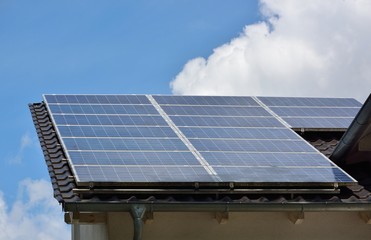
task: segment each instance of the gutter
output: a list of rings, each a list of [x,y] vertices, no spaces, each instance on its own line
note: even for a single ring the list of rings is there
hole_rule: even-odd
[[[313,203],[306,203],[308,202],[300,203],[297,202],[293,203],[288,202],[272,203],[241,203],[243,202],[203,203],[197,202],[191,203],[187,202],[169,203],[156,203],[152,202],[146,203],[141,202],[121,203],[105,203],[101,202],[89,203],[74,202],[72,203],[64,203],[64,212],[133,212],[133,206],[140,206],[145,209],[149,209],[153,212],[224,212],[228,209],[228,212],[292,212],[296,211],[313,212],[360,212],[371,211],[371,202],[363,203],[325,202]]]

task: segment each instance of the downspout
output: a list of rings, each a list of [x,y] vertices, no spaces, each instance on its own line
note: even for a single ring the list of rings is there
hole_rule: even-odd
[[[146,209],[144,205],[133,205],[131,208],[131,215],[133,219],[134,232],[133,239],[134,240],[140,240],[142,239],[143,223],[143,219]]]

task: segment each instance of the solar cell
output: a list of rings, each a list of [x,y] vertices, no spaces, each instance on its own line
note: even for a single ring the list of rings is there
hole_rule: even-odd
[[[344,123],[333,120],[351,119],[359,106],[351,100],[298,99],[294,98],[277,100],[279,105],[265,106],[251,97],[196,96],[95,95],[44,95],[45,101],[75,175],[78,183],[98,182],[123,183],[207,182],[276,183],[302,183],[311,182],[334,183],[350,183],[354,181],[346,174],[291,130],[281,123],[282,119],[273,114],[272,111],[279,115],[287,122],[293,126],[297,123],[305,125],[304,119],[313,125],[317,122],[327,126],[325,119],[337,126]],[[274,98],[258,98],[265,103],[275,102]],[[291,110],[294,105],[301,111]],[[303,110],[298,106],[305,106],[307,111]],[[332,109],[335,105],[339,112]],[[344,114],[348,118],[339,118]]]

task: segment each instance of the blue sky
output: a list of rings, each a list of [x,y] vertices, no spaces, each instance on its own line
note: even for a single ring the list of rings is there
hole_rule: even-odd
[[[216,4],[212,1],[196,1],[191,4],[186,1],[102,1],[93,4],[89,1],[65,1],[61,3],[42,1],[31,2],[27,1],[1,1],[0,6],[0,57],[1,101],[3,112],[1,150],[0,188],[4,193],[7,200],[12,200],[15,196],[14,190],[20,180],[26,177],[34,178],[47,177],[39,146],[25,146],[22,151],[22,136],[29,136],[34,141],[36,137],[28,109],[27,104],[33,102],[40,102],[42,93],[156,93],[171,94],[169,84],[187,61],[199,55],[206,56],[211,53],[212,49],[238,35],[246,23],[258,20],[257,2],[236,1],[236,5],[232,6],[226,2]]]
[[[0,226],[4,219],[11,220],[8,227],[45,229],[45,224],[50,224],[45,216],[63,223],[62,217],[48,187],[49,178],[28,108],[28,103],[41,101],[43,93],[128,93],[262,95],[353,97],[362,102],[371,91],[371,33],[367,25],[371,20],[369,14],[371,7],[368,1],[316,2],[283,1],[266,0],[261,2],[241,0],[223,1],[204,0],[200,1],[170,0],[124,1],[48,1],[44,0],[28,1],[2,0],[0,4],[0,93],[2,113],[0,146]],[[58,224],[48,232],[42,232],[38,239],[63,239],[63,235],[53,235],[52,231],[56,229],[67,232],[67,228]],[[0,239],[23,239],[22,231],[12,238],[0,231]],[[19,215],[21,209],[24,213]]]

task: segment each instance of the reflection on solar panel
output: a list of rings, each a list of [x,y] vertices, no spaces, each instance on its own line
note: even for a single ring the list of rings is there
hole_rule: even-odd
[[[306,127],[317,126],[339,128],[346,124],[343,120],[352,119],[360,105],[354,100],[322,99],[271,98],[204,96],[121,95],[45,95],[44,99],[70,163],[78,184],[87,184],[91,182],[98,182],[114,184],[147,183],[191,183],[195,182],[210,183],[251,183],[263,185],[268,183],[282,185],[319,183],[326,184],[348,184],[355,181],[290,129],[286,125]]]
[[[353,99],[345,98],[298,98],[290,97],[292,98],[276,97],[258,97],[258,99],[293,128],[311,128],[316,129],[320,128],[329,129],[341,129],[348,128],[356,114],[357,114],[362,104]]]

